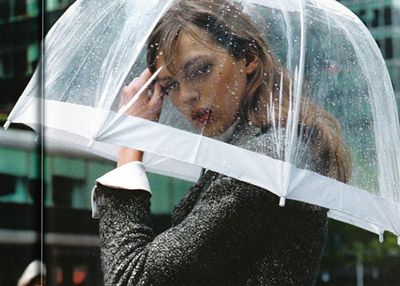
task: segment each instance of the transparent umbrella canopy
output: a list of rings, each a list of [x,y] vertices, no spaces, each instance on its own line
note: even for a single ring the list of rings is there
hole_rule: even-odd
[[[252,53],[259,57],[258,67],[263,65],[260,54],[262,50],[267,60],[256,91],[248,88],[245,93],[259,94],[258,99],[246,105],[246,116],[241,116],[244,103],[239,91],[241,82],[223,71],[208,78],[214,69],[222,69],[233,56],[211,63],[198,59],[189,65],[194,73],[178,66],[187,51],[170,52],[169,61],[154,68],[152,76],[124,107],[120,107],[121,91],[150,64],[146,60],[147,50],[152,48],[147,40],[162,17],[178,6],[174,0],[99,0],[81,1],[77,0],[52,28],[45,39],[43,82],[40,76],[41,71],[36,72],[9,116],[6,126],[13,122],[23,123],[37,130],[42,126],[47,140],[63,141],[114,160],[119,146],[127,146],[145,151],[144,163],[149,171],[192,181],[196,181],[204,168],[262,187],[280,197],[280,203],[283,207],[287,198],[326,207],[331,218],[346,222],[379,234],[382,239],[385,230],[400,236],[400,132],[394,94],[385,63],[373,38],[359,19],[341,4],[331,0],[241,0],[235,9],[225,3],[220,5],[220,19],[247,17],[261,40],[259,44],[250,43]],[[179,88],[174,81],[168,83],[159,122],[155,122],[130,115],[126,112],[165,72],[182,79]],[[219,22],[210,20],[194,38],[203,49],[211,41],[229,54],[227,46],[236,44],[234,28],[221,26],[220,36],[212,38]],[[235,134],[240,127],[253,136],[268,136],[262,152],[235,139]],[[202,106],[182,108],[183,87],[189,86],[194,90],[204,90],[207,82],[207,94],[198,93]],[[331,167],[340,165],[340,157],[352,159],[341,164],[346,173]],[[44,116],[40,121],[37,115],[39,105],[44,109]],[[246,87],[253,84],[254,74],[248,74]],[[220,122],[225,122],[228,126],[217,128]],[[248,114],[261,118],[261,124]]]

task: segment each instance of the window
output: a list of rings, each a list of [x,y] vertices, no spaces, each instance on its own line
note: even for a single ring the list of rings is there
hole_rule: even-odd
[[[33,204],[38,206],[41,204],[42,200],[42,192],[41,194],[42,183],[40,179],[39,178],[35,178],[33,179],[29,179],[28,184],[28,186],[29,194]]]
[[[366,26],[368,26],[369,25],[367,19],[367,14],[365,9],[361,9],[360,11],[359,9],[358,15],[360,19],[364,24]]]
[[[385,41],[385,51],[384,56],[385,54],[385,59],[392,59],[394,54],[393,47],[393,42],[392,38],[386,38]]]
[[[24,77],[26,74],[28,68],[27,55],[27,47],[20,47],[20,48],[13,50],[12,53],[14,69],[14,75],[18,77]]]
[[[63,7],[63,2],[66,2],[62,0],[47,0],[46,5],[46,10],[49,11],[54,11],[58,10],[62,5]]]
[[[1,56],[0,59],[0,78],[4,78],[5,76],[5,75],[4,71]]]
[[[0,0],[0,19],[8,19],[10,16],[10,9],[9,0]]]
[[[385,7],[384,10],[384,23],[387,27],[388,26],[392,25],[392,11],[391,7]]]
[[[33,17],[38,16],[41,6],[40,8],[38,0],[28,0],[27,3],[27,11],[26,13],[31,17]]]
[[[52,193],[53,203],[55,207],[69,207],[69,208],[74,206],[74,200],[75,194],[81,192],[84,181],[79,179],[77,179],[61,176],[52,176]]]
[[[26,0],[17,0],[12,2],[14,2],[14,15],[12,16],[17,16],[26,15],[27,11]]]
[[[0,196],[5,196],[13,193],[16,191],[16,187],[17,177],[12,175],[2,174],[0,174],[0,179],[1,185],[0,192]]]
[[[36,43],[30,45],[27,50],[27,69],[26,74],[29,75],[33,74],[33,72],[36,67],[38,63],[39,53],[40,53],[39,49],[39,45]]]
[[[0,60],[2,64],[2,68],[4,77],[8,77],[11,76],[12,72],[11,69],[11,54],[9,50],[5,50],[1,52],[0,53]]]
[[[372,27],[378,27],[380,23],[379,18],[380,18],[380,14],[381,14],[379,9],[375,9],[373,12],[373,16],[371,24]]]
[[[26,75],[28,67],[27,56],[27,47],[20,47],[13,49],[6,49],[0,53],[0,60],[2,64],[3,73],[5,77],[23,77]]]

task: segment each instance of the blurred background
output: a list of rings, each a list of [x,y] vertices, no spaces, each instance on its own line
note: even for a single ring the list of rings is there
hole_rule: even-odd
[[[48,285],[102,285],[102,278],[98,245],[97,221],[91,219],[90,194],[95,179],[114,167],[114,163],[67,148],[61,144],[55,146],[41,142],[35,134],[24,126],[12,125],[8,131],[0,130],[0,285],[16,285],[19,277],[30,262],[43,257],[46,264]],[[74,0],[0,0],[0,124],[3,125],[9,113],[31,77],[40,56],[40,39]],[[400,249],[394,236],[386,235],[383,244],[379,243],[378,236],[341,223],[330,221],[329,239],[323,259],[318,285],[397,285],[400,280]],[[397,103],[400,108],[400,0],[345,0],[340,2],[356,13],[370,30],[385,58],[396,94]],[[171,209],[185,193],[190,183],[156,175],[150,175],[151,188],[163,190],[153,194],[152,207],[154,228],[157,233],[168,227]]]

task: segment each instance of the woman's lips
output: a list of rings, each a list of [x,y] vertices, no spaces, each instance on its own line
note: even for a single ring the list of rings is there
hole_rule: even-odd
[[[210,122],[211,116],[212,111],[211,110],[206,108],[201,108],[203,109],[194,110],[196,111],[192,112],[192,120],[199,122],[201,124],[208,124],[206,123]]]

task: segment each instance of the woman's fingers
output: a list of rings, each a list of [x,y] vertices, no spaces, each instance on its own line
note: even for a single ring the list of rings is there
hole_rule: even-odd
[[[160,84],[156,82],[154,86],[153,92],[151,93],[149,88],[145,88],[141,94],[137,98],[127,110],[127,114],[134,116],[140,117],[145,119],[153,121],[157,121],[161,112],[163,100]],[[140,76],[132,80],[130,84],[122,89],[121,102],[121,106],[127,105],[132,98],[142,89],[146,82],[150,79],[151,76],[150,69],[144,70]]]
[[[129,93],[134,93],[134,92],[139,90],[140,89],[139,82],[139,78],[137,77],[133,79],[127,87],[126,85],[126,91]]]
[[[159,104],[163,102],[163,96],[161,90],[160,84],[157,81],[154,85],[154,88],[153,93],[150,100],[150,104],[155,105]]]
[[[133,78],[132,82],[128,85],[129,90],[133,91],[137,91],[135,93],[144,85],[151,76],[151,73],[149,69],[147,67],[138,78],[137,76],[134,80]]]
[[[154,86],[154,89],[152,94],[150,98],[146,97],[149,101],[147,105],[147,108],[152,121],[158,121],[161,111],[163,104],[163,97],[162,97],[160,84],[157,81]]]
[[[122,91],[123,91],[123,95],[122,95],[124,99],[128,98],[129,99],[134,96],[147,81],[151,76],[150,70],[148,68],[144,70],[140,76],[133,79],[128,86],[125,86]]]
[[[142,73],[139,77],[134,78],[130,83],[130,84],[124,87],[123,86],[120,103],[120,107],[127,104],[132,97],[136,95],[136,94],[140,89],[147,81],[151,76],[151,72],[147,67]],[[145,93],[144,91],[143,94]]]

